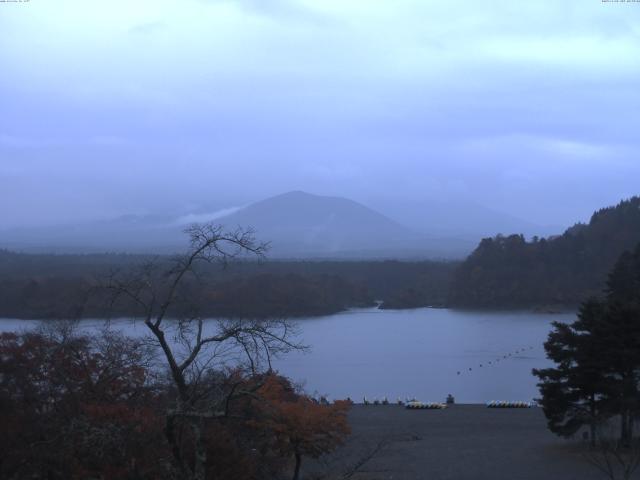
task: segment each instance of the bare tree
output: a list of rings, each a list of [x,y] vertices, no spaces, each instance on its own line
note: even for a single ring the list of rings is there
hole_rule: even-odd
[[[215,381],[222,367],[229,362],[246,369],[247,374],[254,376],[261,371],[270,370],[272,357],[303,347],[295,341],[296,331],[284,320],[263,320],[221,319],[207,322],[198,314],[196,304],[180,291],[188,276],[198,278],[197,264],[217,262],[226,265],[230,260],[245,256],[263,257],[267,248],[266,244],[256,242],[252,230],[239,229],[234,232],[225,232],[221,226],[207,224],[193,226],[186,230],[190,240],[190,248],[186,254],[175,258],[170,262],[151,261],[123,274],[113,273],[106,284],[112,303],[123,298],[135,305],[143,322],[162,352],[163,363],[167,366],[177,398],[166,416],[165,433],[182,478],[205,480],[207,455],[205,439],[205,427],[210,420],[228,416],[230,401],[241,396],[254,395],[261,383],[253,381],[250,389],[244,381],[228,382]],[[189,430],[193,448],[193,459],[188,461],[181,448],[180,433],[184,424]],[[178,320],[167,318],[175,315],[178,304],[187,308]]]

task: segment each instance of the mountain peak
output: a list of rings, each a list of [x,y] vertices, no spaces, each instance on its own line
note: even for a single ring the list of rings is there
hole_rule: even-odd
[[[320,197],[320,195],[313,194],[300,190],[293,190],[277,195],[271,198],[280,197]]]
[[[365,250],[401,250],[409,245],[414,246],[416,241],[416,235],[407,228],[372,209],[350,199],[312,194],[304,191],[296,190],[271,197],[252,204],[220,220],[225,225],[231,227],[240,225],[253,227],[261,240],[271,241],[274,253],[297,255],[308,254],[329,255],[341,252],[356,252]]]
[[[275,195],[255,203],[260,203],[268,201],[277,200],[297,201],[300,200],[312,200],[316,201],[329,200],[337,200],[356,203],[346,198],[340,197],[336,197],[316,194],[307,192],[300,190],[293,190],[280,194]]]

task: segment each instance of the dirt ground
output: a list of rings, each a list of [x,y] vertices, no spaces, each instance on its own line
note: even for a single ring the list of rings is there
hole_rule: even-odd
[[[349,416],[353,432],[350,440],[334,454],[318,462],[307,461],[303,479],[323,478],[327,479],[350,478],[357,480],[389,479],[400,480],[507,480],[594,480],[609,478],[587,462],[585,443],[582,439],[564,440],[547,431],[545,418],[540,408],[522,409],[490,409],[482,405],[458,405],[442,410],[408,410],[399,406],[372,406],[354,405]]]

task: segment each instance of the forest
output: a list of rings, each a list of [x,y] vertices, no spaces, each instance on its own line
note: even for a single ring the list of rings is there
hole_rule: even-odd
[[[198,292],[198,307],[203,315],[250,318],[295,317],[331,314],[353,307],[373,306],[375,301],[382,301],[390,307],[407,307],[406,298],[410,298],[415,306],[444,304],[456,263],[429,261],[406,262],[394,261],[274,261],[267,259],[263,261],[244,259],[223,264],[201,265],[197,279],[191,279],[183,285],[183,291]],[[171,256],[153,257],[149,256],[116,254],[90,255],[37,255],[0,251],[0,316],[14,318],[60,318],[103,317],[108,315],[126,315],[133,312],[133,308],[125,302],[114,307],[106,304],[106,297],[99,287],[115,272],[125,271],[140,265],[152,263],[161,265],[171,261]]]
[[[473,253],[456,269],[450,288],[448,303],[452,307],[481,308],[526,308],[575,309],[585,297],[599,294],[605,285],[607,275],[623,251],[632,250],[640,241],[640,197],[633,197],[614,206],[599,210],[593,214],[588,224],[576,224],[559,236],[528,241],[521,235],[498,236],[482,240]]]
[[[527,239],[521,234],[485,238],[465,261],[393,261],[277,260],[240,258],[222,265],[217,263],[200,267],[197,276],[181,285],[184,292],[197,299],[197,308],[203,315],[236,318],[286,318],[332,314],[350,308],[372,306],[379,302],[382,309],[426,307],[483,308],[495,309],[522,308],[549,310],[575,309],[583,299],[602,290],[607,274],[621,253],[634,247],[640,240],[640,197],[634,197],[595,212],[587,224],[576,224],[556,237]],[[162,265],[172,261],[172,257],[118,254],[65,255],[27,254],[2,250],[0,254],[0,316],[15,318],[67,318],[125,316],[134,313],[135,308],[126,302],[108,306],[100,286],[115,272],[126,271],[141,265]]]

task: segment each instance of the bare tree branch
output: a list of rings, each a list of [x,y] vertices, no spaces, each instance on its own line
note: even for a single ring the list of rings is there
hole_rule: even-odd
[[[189,236],[190,248],[185,255],[175,257],[164,267],[156,260],[141,265],[129,272],[113,272],[107,280],[105,287],[111,294],[111,308],[120,297],[139,307],[146,326],[162,352],[177,394],[175,406],[167,412],[165,431],[176,462],[187,478],[194,480],[204,480],[204,465],[206,461],[206,450],[203,444],[204,422],[229,415],[230,402],[239,397],[254,396],[261,384],[258,378],[252,388],[240,388],[240,383],[217,386],[215,379],[210,372],[221,371],[225,354],[233,356],[241,352],[246,357],[252,377],[258,375],[263,360],[271,371],[272,358],[290,351],[305,348],[292,338],[298,333],[285,321],[227,320],[223,319],[207,322],[198,315],[194,302],[185,301],[192,313],[177,322],[164,322],[175,309],[181,286],[188,275],[200,280],[195,267],[200,263],[219,262],[225,267],[231,260],[244,256],[264,257],[269,244],[255,242],[253,229],[239,229],[228,233],[220,226],[212,224],[192,225],[185,232]],[[192,432],[195,456],[192,465],[182,456],[178,429],[185,422]],[[168,334],[173,327],[177,329],[173,340]]]

